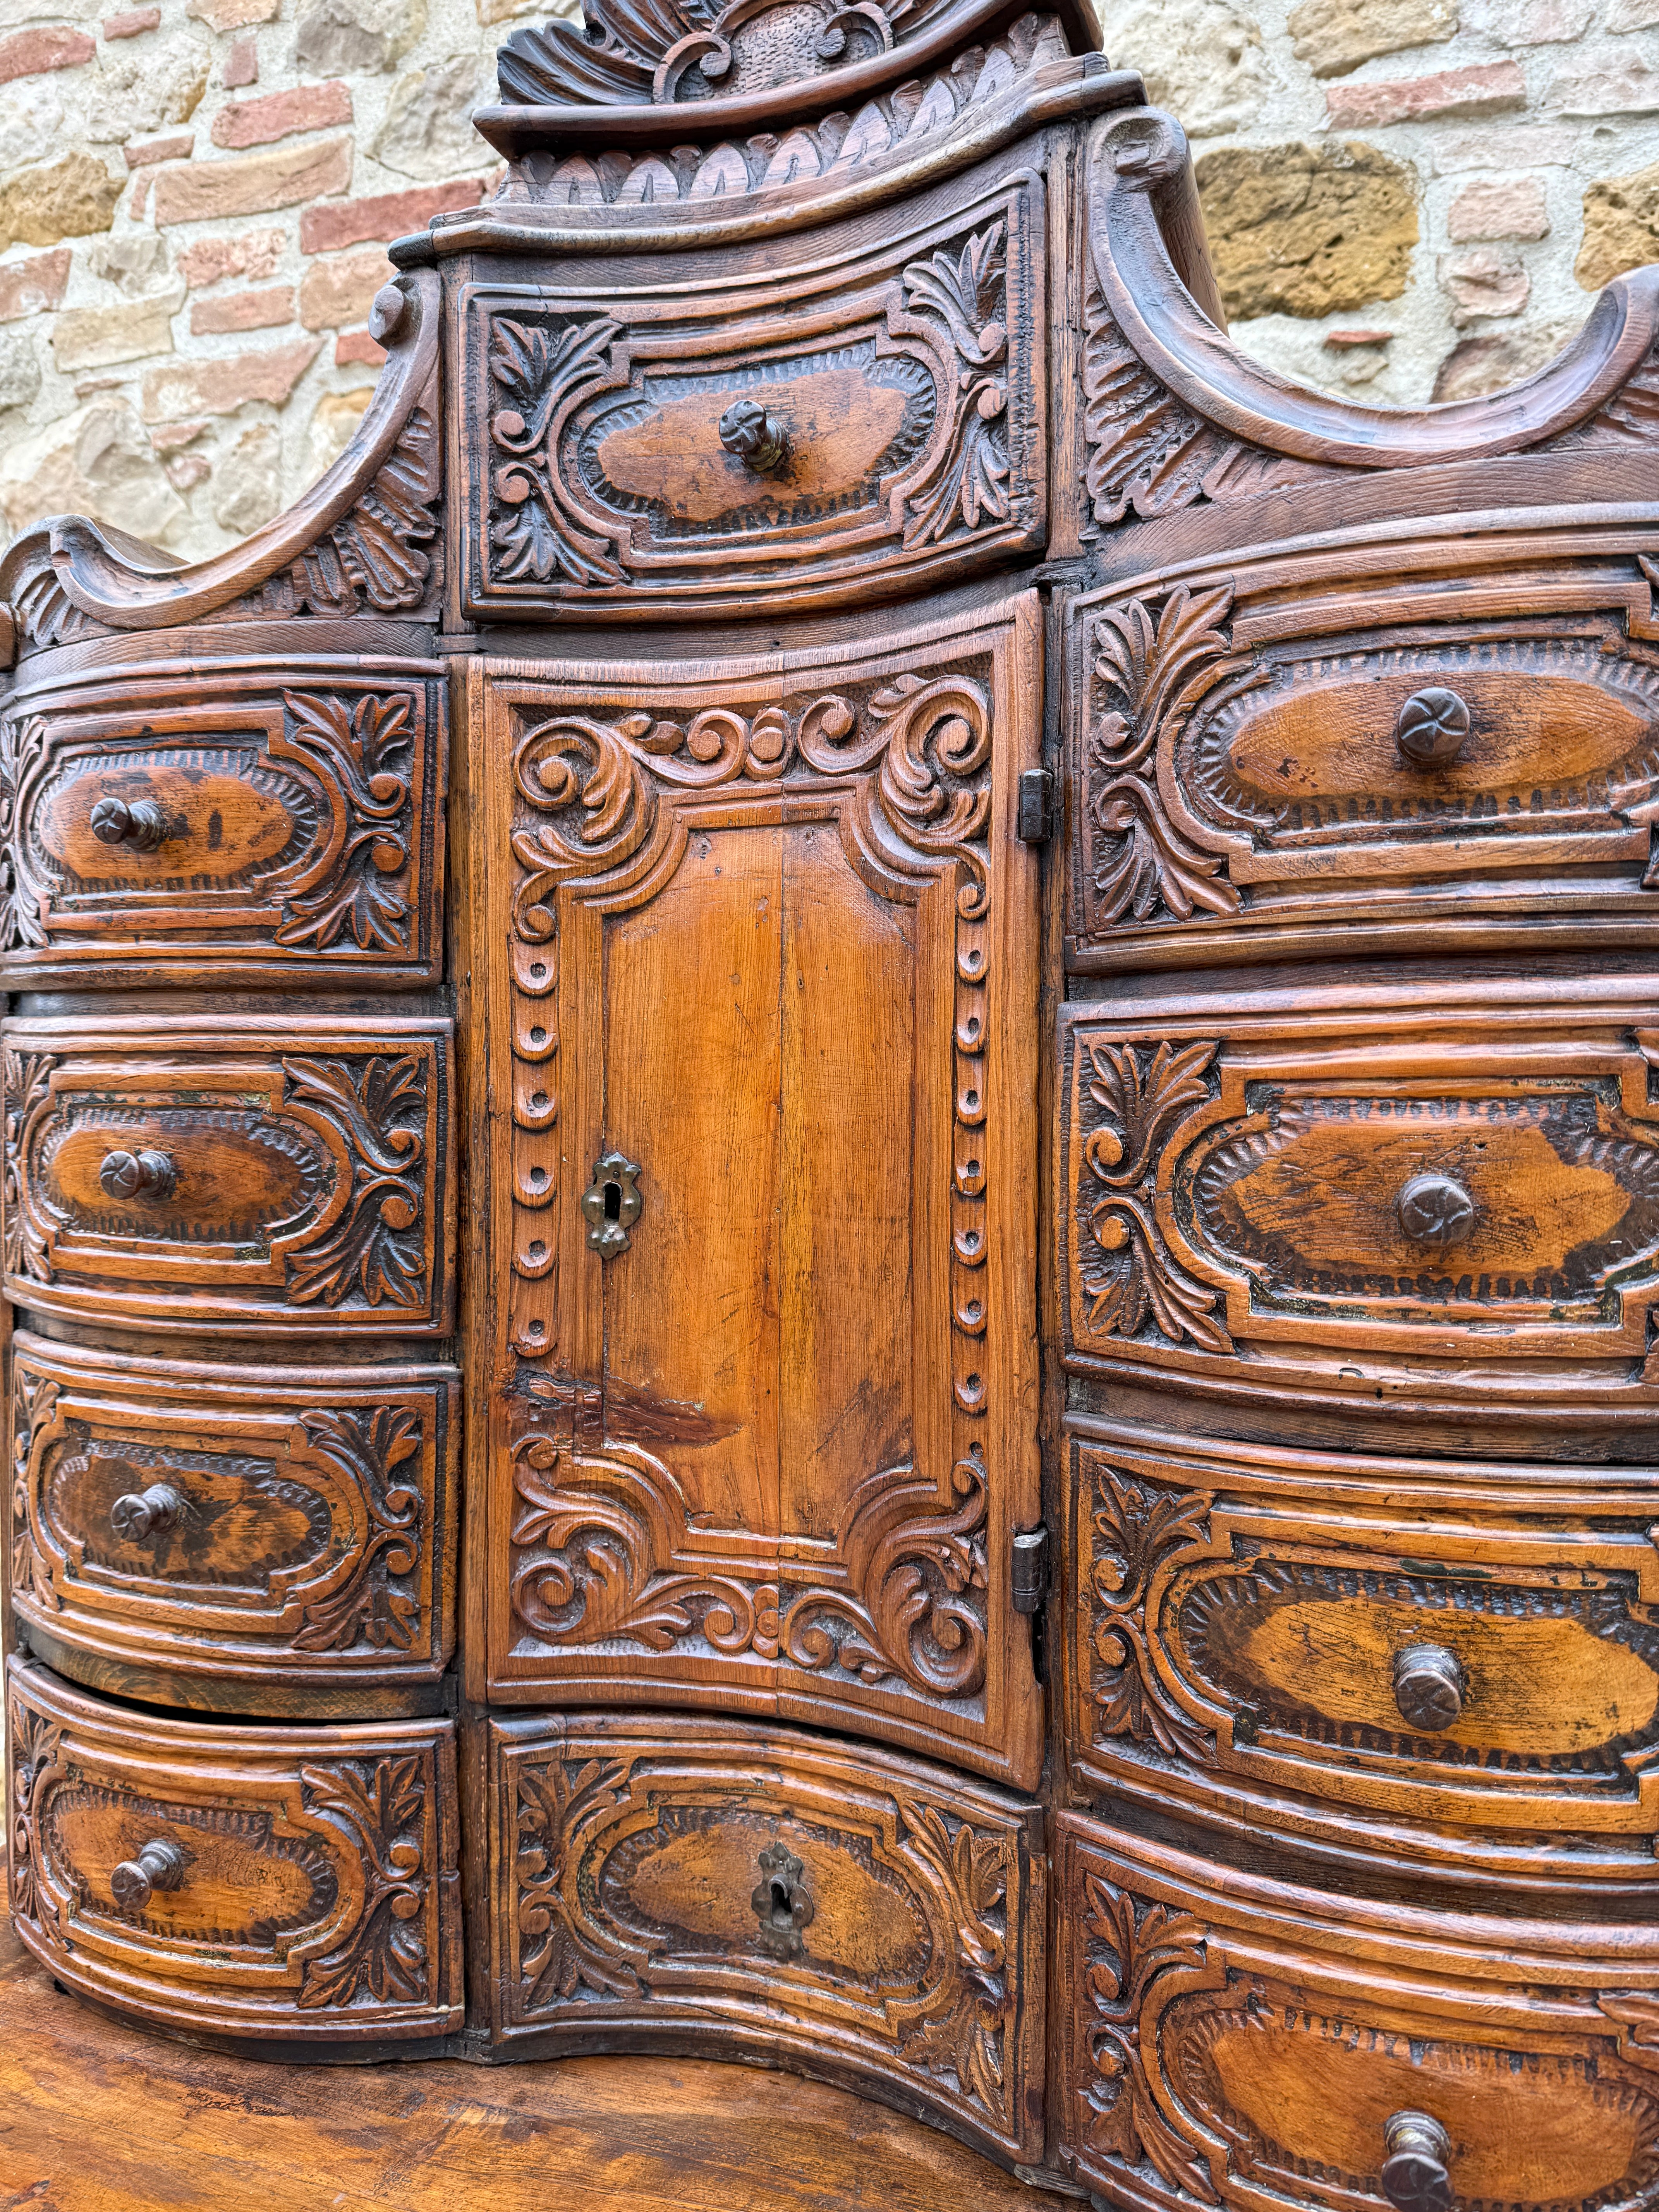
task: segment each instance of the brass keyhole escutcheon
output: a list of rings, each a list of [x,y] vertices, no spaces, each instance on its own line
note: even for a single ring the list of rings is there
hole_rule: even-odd
[[[642,1198],[636,1187],[641,1168],[617,1150],[605,1152],[595,1163],[592,1182],[580,1200],[581,1211],[587,1224],[586,1242],[606,1261],[629,1249],[630,1230],[642,1211]]]

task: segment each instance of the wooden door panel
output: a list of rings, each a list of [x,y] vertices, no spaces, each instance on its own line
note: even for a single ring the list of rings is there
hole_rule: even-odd
[[[483,2004],[490,2043],[527,2056],[654,2045],[811,2066],[915,2109],[1011,2158],[1042,2157],[1046,1866],[1040,1808],[909,1759],[772,1728],[702,1717],[665,1721],[597,1713],[483,1723],[476,1757],[484,1801],[476,1808],[491,1873]]]
[[[475,727],[488,757],[514,768],[482,789],[483,966],[497,975],[488,1019],[512,1079],[511,1130],[495,1147],[488,1282],[496,1358],[489,1413],[492,1695],[708,1701],[863,1727],[1005,1774],[1035,1775],[1038,1723],[1027,1634],[1007,1601],[1012,1532],[1035,1522],[1035,855],[1014,837],[1015,790],[1041,726],[1035,601],[996,614],[772,663],[475,668]],[[605,1257],[581,1201],[603,1154],[623,1156],[641,1207]]]
[[[1389,2207],[1548,2208],[1548,2212],[1638,2212],[1659,2186],[1659,2074],[1654,2070],[1659,1960],[1652,1929],[1435,1914],[1407,1905],[1328,1897],[1258,1875],[1227,1870],[1067,1812],[1056,1820],[1059,2127],[1062,2157],[1079,2178],[1129,2212],[1389,2212]]]

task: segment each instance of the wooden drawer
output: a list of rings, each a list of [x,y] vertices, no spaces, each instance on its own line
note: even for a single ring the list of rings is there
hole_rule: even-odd
[[[895,1755],[738,1723],[687,1717],[659,1722],[598,1715],[489,1723],[477,1736],[490,1888],[488,1985],[491,2040],[548,2052],[666,2045],[712,2056],[738,2051],[855,2085],[908,2109],[920,2104],[956,2131],[1022,2160],[1041,2157],[1045,1881],[1042,1812],[979,1783]]]
[[[1337,1846],[1416,1850],[1455,1881],[1558,1866],[1564,1834],[1604,1878],[1651,1883],[1650,1844],[1659,1820],[1659,1554],[1652,1540],[1654,1472],[1463,1465],[1211,1441],[1073,1418],[1068,1757],[1081,1787],[1222,1812],[1237,1824],[1276,1824]]]
[[[1045,515],[1044,179],[1012,153],[894,210],[878,240],[863,222],[772,239],[764,251],[611,260],[601,272],[568,260],[553,280],[546,258],[487,257],[459,292],[458,389],[477,461],[464,514],[463,584],[469,611],[501,621],[569,610],[602,617],[738,613],[881,598],[949,581],[1043,544]]]
[[[1472,1916],[1443,1918],[1407,1906],[1340,1899],[1228,1870],[1066,1813],[1056,1819],[1062,2154],[1083,2180],[1133,2212],[1172,2212],[1189,2205],[1301,2212],[1640,2212],[1659,2191],[1659,1937],[1651,1929],[1553,1925]]]
[[[1073,817],[1070,932],[1073,963],[1094,969],[1322,951],[1333,929],[1431,951],[1504,936],[1516,942],[1565,917],[1622,934],[1659,919],[1658,622],[1654,614],[1651,533],[1601,532],[1448,544],[1346,546],[1328,555],[1084,595],[1070,608]]]
[[[450,1027],[446,1021],[276,1018],[257,1021],[192,1016],[152,1019],[15,1020],[5,1024],[5,1252],[7,1294],[27,1309],[173,1332],[276,1327],[284,1333],[444,1334],[451,1323],[453,1134],[448,1089]]]
[[[319,2045],[432,2037],[462,2025],[462,1985],[453,1728],[439,1721],[301,1729],[203,1727],[105,1704],[15,1658],[9,1662],[11,1906],[21,1939],[63,1984],[156,2026]]]
[[[0,728],[0,813],[10,879],[0,908],[0,968],[14,989],[54,978],[66,982],[273,981],[414,983],[441,975],[446,682],[434,663],[358,658],[170,661],[46,678],[13,694]]]
[[[1216,994],[1152,992],[1062,1011],[1060,1261],[1066,1354],[1230,1373],[1249,1360],[1258,1377],[1285,1364],[1380,1398],[1398,1377],[1436,1372],[1453,1389],[1516,1394],[1632,1387],[1642,1376],[1659,1280],[1659,1031],[1647,1027],[1656,984],[1642,976],[1543,985],[1520,976],[1383,986],[1381,978]]]
[[[368,1695],[432,1704],[453,1643],[458,1379],[450,1370],[218,1368],[88,1353],[22,1333],[13,1343],[13,1450],[17,1481],[12,1567],[14,1609],[40,1653],[64,1672],[165,1703],[246,1711],[349,1711]]]

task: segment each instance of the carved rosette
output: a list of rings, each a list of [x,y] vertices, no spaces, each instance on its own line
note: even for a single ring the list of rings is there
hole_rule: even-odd
[[[1203,851],[1171,817],[1158,773],[1199,697],[1220,672],[1231,647],[1220,624],[1231,606],[1231,586],[1225,584],[1194,594],[1183,585],[1170,593],[1157,611],[1139,599],[1109,607],[1091,620],[1087,635],[1091,668],[1084,719],[1083,810],[1090,828],[1084,860],[1084,909],[1091,933],[1126,921],[1186,921],[1198,909],[1224,915],[1238,911],[1240,895],[1224,875],[1223,857]]]
[[[429,1819],[426,1776],[419,1756],[398,1756],[374,1761],[347,1760],[301,1768],[301,1801],[307,1812],[343,1835],[352,1856],[362,1864],[362,1904],[351,1926],[331,1951],[306,1961],[297,2002],[302,2010],[435,2002],[434,1972],[424,1931],[430,1876],[425,1863]]]
[[[1085,1563],[1091,1603],[1091,1697],[1096,1738],[1126,1736],[1196,1765],[1214,1763],[1216,1735],[1195,1723],[1163,1681],[1154,1648],[1160,1622],[1148,1613],[1151,1589],[1182,1555],[1205,1556],[1211,1543],[1207,1519],[1213,1500],[1207,1493],[1184,1494],[1135,1483],[1091,1454],[1084,1463],[1094,1474],[1091,1550]]]
[[[1080,1036],[1075,1046],[1073,1143],[1078,1279],[1086,1306],[1074,1323],[1081,1334],[1137,1340],[1150,1328],[1174,1345],[1189,1340],[1202,1352],[1231,1352],[1232,1341],[1217,1311],[1218,1295],[1192,1278],[1174,1261],[1157,1217],[1158,1179],[1164,1148],[1189,1109],[1205,1103],[1215,1094],[1210,1068],[1218,1048],[1215,1042],[1145,1047],[1097,1042]]]

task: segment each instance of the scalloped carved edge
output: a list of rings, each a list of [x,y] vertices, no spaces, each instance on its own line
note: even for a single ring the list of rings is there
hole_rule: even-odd
[[[1194,297],[1171,252],[1191,229],[1195,198],[1186,136],[1173,117],[1146,107],[1103,118],[1091,134],[1087,169],[1090,254],[1104,312],[1091,337],[1093,350],[1121,351],[1124,372],[1138,367],[1146,381],[1208,424],[1255,449],[1319,466],[1376,470],[1469,461],[1530,448],[1587,422],[1638,376],[1659,338],[1659,266],[1615,279],[1603,290],[1578,337],[1555,361],[1528,380],[1493,396],[1410,410],[1367,408],[1300,385],[1250,360],[1225,336],[1218,299]],[[1121,448],[1144,436],[1145,397],[1125,393],[1121,408],[1104,408],[1090,439]],[[1158,431],[1158,452],[1144,456],[1148,471],[1161,465],[1169,437]],[[1196,470],[1187,497],[1215,496]],[[1209,458],[1213,474],[1234,459],[1218,451]]]
[[[403,304],[386,336],[388,358],[355,438],[334,464],[301,499],[237,546],[197,563],[183,564],[166,552],[82,517],[52,517],[16,539],[0,562],[0,592],[16,646],[48,644],[81,627],[75,617],[119,631],[186,625],[220,611],[296,568],[306,573],[265,611],[278,616],[313,602],[327,613],[347,611],[363,589],[380,611],[416,605],[425,597],[432,557],[417,550],[440,529],[431,509],[441,494],[437,394],[441,285],[435,272],[415,270],[392,280]],[[392,555],[385,592],[362,586],[356,569],[377,569],[376,550]],[[351,548],[324,543],[343,525],[358,542]]]

